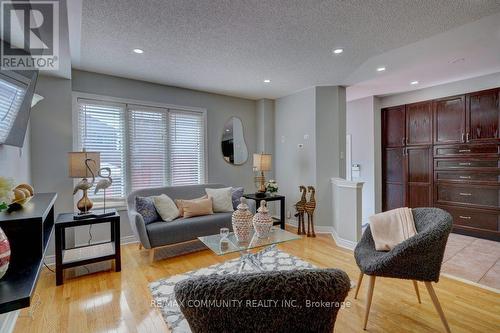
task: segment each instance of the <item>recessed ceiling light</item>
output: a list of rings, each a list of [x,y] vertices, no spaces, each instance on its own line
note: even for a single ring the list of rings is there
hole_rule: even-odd
[[[134,51],[132,52],[139,54],[143,54],[144,52],[144,50],[137,48],[132,50]]]
[[[386,69],[386,67],[378,67],[377,70],[379,72],[385,71]]]
[[[229,132],[230,132],[230,129],[227,129],[224,131]]]
[[[265,83],[269,83],[272,81],[269,79],[264,79],[263,82]]]
[[[411,85],[415,85],[419,84],[419,81],[414,81],[410,82]]]
[[[343,53],[344,50],[341,48],[336,48],[338,49],[334,49],[333,52],[335,54],[339,54]]]

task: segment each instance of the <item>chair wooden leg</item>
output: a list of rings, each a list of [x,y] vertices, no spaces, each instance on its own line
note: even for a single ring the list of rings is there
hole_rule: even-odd
[[[155,249],[150,249],[149,252],[149,259],[150,263],[153,263],[154,261],[155,253]]]
[[[366,306],[365,311],[364,324],[363,329],[366,330],[368,318],[372,300],[375,281],[376,277],[373,275],[369,275],[369,287],[367,293]]]
[[[449,326],[444,313],[441,307],[440,303],[431,283],[426,281],[425,285],[431,298],[436,309],[438,313],[447,333],[451,333]]]
[[[364,275],[361,271],[358,278],[357,287],[356,285],[356,290],[355,294],[354,299],[358,299],[357,298],[360,288],[363,278]]]
[[[421,299],[419,291],[418,285],[416,280],[413,280],[413,283],[415,291],[417,296],[418,302],[419,303],[421,304]]]

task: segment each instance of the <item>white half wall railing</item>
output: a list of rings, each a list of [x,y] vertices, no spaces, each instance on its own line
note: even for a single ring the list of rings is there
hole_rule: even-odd
[[[332,193],[333,227],[332,235],[337,245],[337,246],[353,250],[362,235],[362,192],[363,182],[352,181],[340,178],[331,178]]]

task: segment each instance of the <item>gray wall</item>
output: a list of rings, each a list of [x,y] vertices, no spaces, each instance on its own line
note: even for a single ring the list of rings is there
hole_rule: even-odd
[[[278,183],[280,194],[286,195],[286,207],[285,211],[294,214],[295,210],[293,206],[300,198],[299,185],[316,185],[316,160],[315,111],[315,88],[311,88],[292,95],[280,98],[275,101],[275,177]],[[309,136],[305,140],[304,136]],[[302,148],[297,147],[302,144]]]
[[[275,103],[275,168],[276,178],[280,187],[280,192],[286,196],[287,205],[286,211],[294,215],[295,211],[293,206],[300,198],[299,185],[312,185],[316,187],[316,193],[317,207],[315,224],[321,226],[332,226],[333,220],[331,202],[332,196],[330,182],[331,177],[345,177],[345,163],[342,158],[345,153],[345,87],[311,87],[310,88],[288,96],[277,99]]]
[[[28,129],[23,146],[22,148],[4,145],[0,145],[0,176],[10,178],[17,184],[22,183],[31,183],[30,166],[30,130]]]
[[[224,161],[220,149],[220,141],[223,131],[224,123],[232,116],[238,116],[243,122],[245,139],[250,155],[256,150],[256,132],[255,101],[149,83],[82,71],[73,71],[71,80],[40,76],[36,92],[45,98],[34,107],[31,118],[31,164],[32,182],[38,192],[57,192],[56,213],[74,211],[72,190],[74,181],[67,176],[67,152],[73,151],[72,110],[72,91],[76,91],[114,97],[185,106],[207,108],[208,165],[208,181],[224,183],[230,185],[243,185],[247,191],[254,191],[252,165],[251,158],[243,166],[232,166]],[[82,243],[88,241],[88,228],[84,227],[67,236],[68,242]],[[121,238],[132,235],[126,212],[122,210]],[[108,226],[93,228],[93,238],[96,242],[109,236]],[[52,244],[48,254],[53,254]],[[0,154],[5,154],[1,147]]]
[[[255,153],[256,143],[255,133],[256,133],[255,101],[251,100],[167,86],[94,73],[75,70],[72,73],[72,91],[96,94],[106,96],[185,106],[207,108],[208,166],[208,181],[232,185],[242,185],[248,190],[254,190],[252,166],[251,158],[242,166],[231,166],[223,160],[220,143],[223,132],[224,124],[233,116],[239,117],[242,121],[244,129],[244,134],[249,154]]]
[[[380,153],[380,144],[376,145],[377,139],[377,134],[380,139],[380,117],[379,108],[377,107],[378,99],[373,97],[368,97],[351,101],[347,103],[347,120],[346,124],[347,130],[347,134],[351,134],[352,163],[360,164],[360,178],[353,178],[353,181],[360,181],[364,182],[362,193],[362,216],[365,223],[367,218],[380,210],[378,207],[380,200],[380,195],[377,195],[380,185],[376,183],[376,175],[379,167]]]

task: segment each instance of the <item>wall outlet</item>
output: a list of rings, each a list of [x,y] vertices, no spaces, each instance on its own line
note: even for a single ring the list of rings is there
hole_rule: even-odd
[[[303,138],[304,136],[304,140],[308,140],[309,139],[309,135],[308,134],[304,134]]]
[[[287,212],[287,219],[291,219],[292,217],[291,211],[289,209]]]

